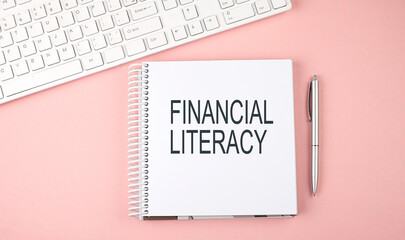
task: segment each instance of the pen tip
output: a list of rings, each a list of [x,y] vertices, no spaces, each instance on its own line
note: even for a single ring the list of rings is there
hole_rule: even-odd
[[[316,196],[316,192],[314,192],[313,195],[314,198]]]
[[[317,75],[314,75],[313,78],[313,80],[317,80]]]

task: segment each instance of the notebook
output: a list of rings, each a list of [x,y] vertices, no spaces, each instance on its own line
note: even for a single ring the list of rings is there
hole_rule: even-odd
[[[237,60],[235,61],[197,61],[147,62],[131,65],[129,69],[129,146],[130,216],[138,217],[142,220],[165,219],[183,219],[273,217],[285,217],[297,215],[295,151],[292,60]]]

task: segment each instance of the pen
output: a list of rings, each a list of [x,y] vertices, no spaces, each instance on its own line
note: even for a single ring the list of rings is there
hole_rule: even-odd
[[[312,154],[312,189],[314,197],[316,196],[318,186],[319,164],[319,83],[316,75],[314,75],[312,80],[309,85],[308,92],[307,107],[308,111],[309,119],[312,123],[311,130],[312,134],[312,142],[311,146]]]

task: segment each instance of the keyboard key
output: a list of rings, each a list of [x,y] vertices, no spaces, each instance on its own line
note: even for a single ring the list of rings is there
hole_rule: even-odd
[[[183,5],[193,2],[195,0],[180,0],[180,4]]]
[[[1,6],[3,10],[6,10],[16,6],[16,2],[13,0],[2,0],[1,2]]]
[[[107,6],[110,12],[117,10],[121,8],[121,5],[119,0],[108,0],[106,1],[107,5]]]
[[[52,16],[52,17],[49,18],[44,21],[43,24],[44,30],[47,32],[51,32],[56,30],[59,29],[59,25],[57,19],[57,18]]]
[[[111,16],[107,15],[108,16],[101,17],[99,21],[100,26],[102,31],[107,31],[105,30],[112,29],[114,26],[114,24],[112,19]]]
[[[18,46],[14,45],[5,50],[5,56],[7,61],[9,62],[17,60],[21,58],[21,54]]]
[[[2,48],[9,46],[13,44],[13,40],[10,32],[0,32],[0,47],[4,47]]]
[[[230,9],[224,12],[225,21],[227,24],[231,24],[248,18],[252,17],[255,15],[252,7],[250,4],[246,4],[248,5],[244,5],[234,8]]]
[[[93,20],[89,20],[91,21],[87,21],[85,24],[84,23],[82,28],[84,35],[88,36],[98,33],[98,28],[96,22]]]
[[[76,19],[79,23],[80,22],[90,19],[90,15],[88,10],[86,6],[85,8],[84,6],[82,7],[78,7],[80,8],[75,9],[74,14],[75,12]]]
[[[51,50],[45,53],[44,56],[44,60],[46,64],[46,65],[50,66],[56,64],[60,62],[59,54],[58,54],[57,50],[53,49],[51,49]]]
[[[139,39],[131,42],[129,42],[125,45],[127,52],[128,56],[132,56],[146,51],[146,48],[143,39]]]
[[[63,64],[38,72],[33,75],[29,75],[22,77],[16,79],[12,81],[8,81],[2,84],[3,91],[4,95],[8,96],[16,94],[36,87],[72,76],[82,72],[83,70],[79,60],[75,60],[70,62]]]
[[[29,69],[26,61],[24,60],[19,62],[18,62],[14,64],[13,65],[13,72],[18,76],[19,76],[29,73]]]
[[[80,4],[86,4],[93,1],[94,0],[78,0]]]
[[[62,11],[62,10],[59,0],[53,0],[49,2],[45,5],[46,7],[46,11],[47,9],[48,14],[52,15],[58,13]]]
[[[183,9],[183,12],[185,20],[190,20],[198,17],[198,13],[196,8],[195,5],[190,5],[192,6],[189,6]]]
[[[121,46],[117,46],[117,47],[112,48],[105,51],[104,50],[105,61],[108,63],[114,62],[124,58],[125,56],[125,55]]]
[[[62,4],[63,6],[66,10],[71,9],[75,7],[77,7],[77,5],[78,5],[76,0],[62,0]]]
[[[50,39],[48,36],[45,36],[41,38],[36,40],[35,42],[37,47],[39,51],[44,51],[50,49],[52,46]]]
[[[208,31],[218,28],[219,28],[219,23],[217,18],[214,14],[213,16],[211,16],[204,18],[204,23],[207,30]]]
[[[2,65],[6,63],[6,58],[5,60],[4,54],[1,50],[0,52],[0,65]]]
[[[132,5],[138,2],[136,1],[138,0],[123,0],[123,3],[125,7]]]
[[[76,48],[78,53],[78,55],[83,55],[91,52],[91,48],[88,40],[84,40],[84,41],[79,42],[76,44]]]
[[[155,5],[154,1],[143,4],[137,5],[131,8],[130,10],[132,17],[133,21],[138,20],[155,14],[158,12]]]
[[[188,26],[190,33],[191,36],[193,36],[203,33],[203,29],[200,21],[195,21],[190,23],[189,22]]]
[[[16,0],[17,4],[20,5],[30,2],[32,0]]]
[[[20,42],[21,42],[28,39],[28,35],[27,31],[25,27],[20,27],[22,28],[17,28],[16,30],[12,31],[13,38],[17,43]]]
[[[220,7],[223,9],[228,8],[233,6],[234,4],[233,0],[219,0]]]
[[[47,14],[46,13],[45,7],[42,3],[42,5],[35,6],[32,10],[32,14],[34,19],[36,20],[46,17]]]
[[[146,38],[150,49],[153,49],[167,44],[168,43],[165,35],[164,32],[160,32],[149,36]]]
[[[97,36],[96,36],[91,39],[93,46],[94,50],[98,50],[106,47],[107,45],[104,35],[99,35]]]
[[[13,44],[13,40],[10,32],[0,32],[0,47],[4,47],[2,48],[9,46]]]
[[[137,23],[131,25],[123,28],[124,35],[127,40],[140,36],[156,31],[162,29],[162,24],[159,17],[155,17],[150,19]]]
[[[58,50],[58,51],[60,58],[65,61],[74,58],[76,55],[72,45],[67,45],[62,47]]]
[[[36,53],[37,52],[33,41],[28,41],[21,44],[21,50],[22,54],[26,57]]]
[[[176,0],[162,0],[163,5],[165,9],[165,10],[169,10],[177,7],[178,6]]]
[[[0,27],[4,30],[6,30],[16,27],[16,24],[15,19],[13,15],[10,15],[2,17],[0,19]]]
[[[64,31],[58,31],[52,35],[51,36],[51,40],[54,46],[59,46],[63,44],[67,43],[67,39]]]
[[[92,6],[91,4],[90,8],[93,16],[95,17],[105,14],[106,12],[104,5],[102,1],[97,1],[99,2],[95,2]]]
[[[287,4],[285,0],[271,0],[272,4],[275,10],[276,9],[281,8],[281,7],[285,7]]]
[[[115,20],[115,22],[117,26],[119,26],[129,23],[130,20],[129,19],[128,14],[126,10],[121,11],[117,12],[114,14]]]
[[[271,10],[268,0],[259,0],[255,2],[255,6],[258,13],[258,14],[262,14],[267,12]]]
[[[184,26],[179,26],[174,28],[173,27],[172,32],[174,40],[178,41],[183,39],[187,38],[187,34],[185,29]]]
[[[63,13],[59,16],[59,22],[62,27],[66,27],[74,24],[75,23],[74,18],[71,12],[67,11]]]
[[[113,45],[119,43],[123,41],[120,31],[117,29],[115,30],[114,30],[108,33],[107,36],[108,36],[110,45]]]
[[[83,58],[82,61],[83,65],[86,70],[89,70],[103,65],[104,64],[101,56],[100,53],[96,53],[91,55],[90,55]]]
[[[73,41],[83,38],[83,34],[80,26],[78,25],[76,25],[72,27],[67,31],[69,35],[69,39],[72,41]]]
[[[28,10],[24,10],[22,11],[18,13],[17,12],[16,19],[18,24],[21,25],[31,22],[31,18],[30,14]]]
[[[27,27],[28,32],[29,36],[33,38],[41,35],[44,34],[44,29],[43,31],[42,23],[40,22],[36,22],[31,25]]]
[[[0,81],[3,81],[13,78],[14,76],[11,66],[7,65],[3,65],[5,66],[0,66]]]
[[[35,55],[29,58],[28,59],[28,63],[31,70],[34,71],[44,68],[45,66],[43,59],[41,55]]]

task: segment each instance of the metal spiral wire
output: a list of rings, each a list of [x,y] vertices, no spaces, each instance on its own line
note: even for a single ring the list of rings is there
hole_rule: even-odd
[[[148,199],[149,195],[148,190],[148,137],[148,96],[149,92],[148,87],[148,64],[134,64],[129,67],[128,114],[128,132],[129,174],[129,186],[130,212],[129,216],[134,217],[139,217],[141,220],[145,214],[148,214]]]

